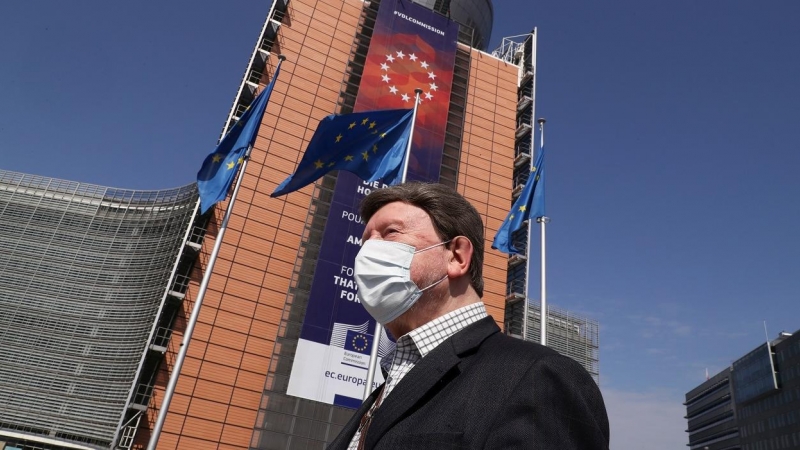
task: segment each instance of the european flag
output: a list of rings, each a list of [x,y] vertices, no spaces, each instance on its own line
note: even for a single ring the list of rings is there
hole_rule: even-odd
[[[330,115],[321,120],[295,172],[282,182],[270,196],[275,197],[298,190],[313,182],[332,170],[342,170],[352,172],[366,181],[382,180],[387,184],[398,184],[402,178],[402,166],[412,128],[413,109],[400,109],[363,112],[340,115]]]
[[[507,217],[500,227],[494,239],[492,247],[508,254],[517,254],[521,252],[513,246],[512,234],[521,228],[526,220],[533,218],[543,217],[545,213],[544,190],[544,149],[541,148],[534,165],[531,169],[531,173],[522,191],[512,207]]]
[[[239,167],[244,161],[247,151],[253,144],[257,135],[269,98],[279,74],[280,66],[280,61],[274,75],[268,85],[251,104],[234,127],[230,129],[214,151],[206,157],[197,175],[197,182],[201,204],[201,214],[205,212],[218,202],[225,199]]]

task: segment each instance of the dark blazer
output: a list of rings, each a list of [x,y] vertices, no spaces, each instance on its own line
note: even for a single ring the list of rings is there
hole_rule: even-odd
[[[468,326],[438,346],[415,365],[377,409],[367,433],[365,449],[536,449],[580,450],[608,449],[609,425],[603,401],[597,385],[583,367],[576,362],[546,347],[502,334],[492,318],[488,317]],[[328,450],[346,450],[364,413],[374,402],[382,386],[368,398],[329,446]]]

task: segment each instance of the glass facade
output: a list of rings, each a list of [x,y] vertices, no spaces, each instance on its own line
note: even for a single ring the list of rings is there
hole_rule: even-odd
[[[0,408],[0,435],[3,430],[105,448],[111,447],[122,418],[175,261],[197,200],[196,185],[160,191],[123,190],[0,170],[0,311]]]
[[[732,373],[734,383],[734,397],[738,403],[743,403],[778,388],[773,368],[772,357],[769,344],[765,344],[765,346],[760,347],[738,360],[733,364]]]
[[[800,449],[800,334],[781,333],[779,337],[769,343],[758,347],[733,363],[731,367],[724,370],[688,393],[686,401],[690,449],[729,450],[741,449],[752,450]]]
[[[745,386],[745,393],[758,395],[749,399],[749,401],[742,401],[736,396],[737,413],[742,439],[742,449],[749,450],[776,449],[793,449],[800,448],[800,334],[782,333],[780,337],[770,343],[771,352],[774,352],[774,364],[777,381],[777,389],[773,389],[765,380],[752,376]],[[741,363],[760,359],[752,356],[755,351],[734,363],[734,369]],[[749,371],[753,373],[765,372],[763,361],[757,365],[761,371]],[[764,348],[760,347],[757,351],[765,353]],[[740,392],[738,386],[734,392]],[[761,391],[765,393],[755,394]]]

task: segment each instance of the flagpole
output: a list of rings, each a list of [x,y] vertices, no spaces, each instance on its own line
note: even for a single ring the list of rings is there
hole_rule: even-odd
[[[540,291],[541,305],[540,315],[541,319],[541,333],[540,344],[546,346],[547,344],[547,320],[546,283],[546,264],[545,229],[546,223],[550,220],[545,216],[536,219],[541,225],[541,293]],[[544,143],[544,124],[546,121],[543,117],[538,120],[540,128],[540,151],[543,151]],[[541,183],[545,182],[542,178]]]
[[[381,324],[376,321],[373,340],[373,345],[371,349],[369,366],[362,400],[366,400],[372,392],[372,387],[377,369],[378,349],[383,328]],[[408,168],[413,139],[413,135],[416,117],[421,93],[424,91],[418,87],[415,91],[415,101],[412,115],[411,130],[409,134],[407,148],[404,156],[404,160],[401,177],[401,184],[406,182]]]
[[[219,253],[227,227],[246,169],[252,149],[252,143],[247,149],[240,167],[235,186],[216,237],[216,241],[209,259],[193,308],[191,315],[186,327],[178,355],[175,361],[159,412],[158,416],[148,443],[147,450],[155,450],[162,430],[177,383],[188,349],[190,342],[209,283],[217,257]],[[279,55],[278,69],[286,57]]]
[[[252,147],[249,147],[246,154],[239,173],[235,187],[217,235],[215,244],[209,259],[190,318],[185,329],[178,356],[173,367],[158,417],[153,429],[147,450],[155,450],[173,396],[194,328],[197,322],[204,297],[206,293],[213,270],[235,202],[249,158]]]
[[[404,156],[404,166],[403,164],[401,183],[402,184],[406,182],[407,174],[411,151],[414,131],[416,117],[421,94],[424,91],[420,88],[415,88],[415,102],[412,115],[412,125],[411,130],[409,134],[408,142],[406,152]]]
[[[531,248],[532,242],[533,226],[529,217],[527,221],[527,232],[526,265],[526,275],[525,279],[523,313],[522,340],[528,340],[528,321],[530,292],[529,294],[530,282]],[[526,183],[532,183],[536,175],[532,170]],[[530,164],[532,169],[533,169],[535,158],[531,154]]]

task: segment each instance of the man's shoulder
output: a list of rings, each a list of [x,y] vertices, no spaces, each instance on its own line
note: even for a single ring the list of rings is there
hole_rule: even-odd
[[[490,358],[507,359],[512,359],[517,362],[532,362],[540,359],[553,357],[558,358],[563,356],[552,349],[534,342],[526,341],[520,338],[504,334],[490,315],[463,329],[455,339],[454,343],[458,351],[467,348],[472,347],[479,353]]]
[[[527,341],[517,337],[512,336],[499,332],[491,336],[485,343],[492,352],[509,353],[517,355],[522,359],[533,360],[544,358],[562,356],[551,348],[547,347],[535,342]]]

